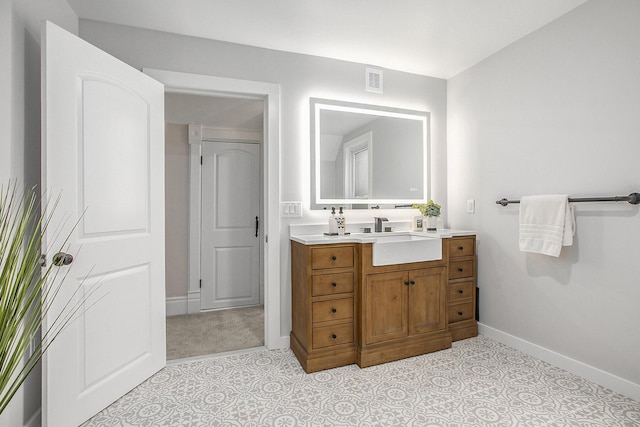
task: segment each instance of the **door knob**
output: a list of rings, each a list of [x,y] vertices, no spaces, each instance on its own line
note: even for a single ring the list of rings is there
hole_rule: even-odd
[[[68,254],[63,252],[59,252],[53,256],[53,264],[60,267],[61,266],[68,265],[72,263],[74,258],[71,254]]]

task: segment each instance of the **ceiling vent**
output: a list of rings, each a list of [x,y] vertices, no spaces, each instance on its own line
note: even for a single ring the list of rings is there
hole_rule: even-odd
[[[383,74],[382,70],[369,68],[366,68],[366,81],[365,83],[366,87],[366,91],[379,93],[383,93]]]

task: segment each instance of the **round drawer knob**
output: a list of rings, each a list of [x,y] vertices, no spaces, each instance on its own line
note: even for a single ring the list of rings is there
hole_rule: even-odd
[[[403,283],[407,286],[409,286],[410,283],[407,281],[406,281]]]
[[[338,260],[337,259],[337,258],[335,255],[330,258],[334,261]]]
[[[335,288],[337,287],[337,283],[335,282],[334,282],[330,285]]]
[[[461,316],[463,315],[463,312],[459,311],[458,310],[458,315]]]
[[[332,339],[336,339],[337,337],[337,335],[336,334],[332,334]]]
[[[464,249],[464,247],[463,246],[459,246],[458,249],[459,251],[463,251]]]
[[[464,291],[460,289],[459,291],[458,289],[458,293],[460,294],[463,294],[464,292]]]
[[[337,309],[336,308],[332,308],[331,311],[331,312],[335,314],[337,311]]]
[[[459,272],[463,272],[464,271],[463,268],[459,268],[457,269]]]
[[[415,285],[415,281],[411,280],[410,283],[411,285]]]

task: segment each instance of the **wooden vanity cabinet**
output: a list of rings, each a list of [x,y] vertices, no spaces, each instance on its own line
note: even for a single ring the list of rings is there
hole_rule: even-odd
[[[383,266],[372,266],[372,243],[349,243],[306,245],[291,240],[292,288],[292,328],[290,347],[307,373],[356,363],[361,368],[449,348],[453,341],[477,336],[478,330],[475,318],[476,242],[475,235],[442,238],[442,260]]]
[[[451,336],[447,329],[447,269],[446,262],[447,254],[443,246],[443,260],[376,267],[371,264],[372,244],[362,244],[361,249],[361,270],[362,274],[360,292],[358,296],[361,320],[358,326],[358,337],[357,362],[359,366],[365,367],[426,353],[451,347]]]
[[[306,245],[291,241],[292,263],[292,330],[290,338],[290,346],[304,369],[308,373],[355,363],[356,348],[355,339],[355,307],[354,290],[357,276],[358,244]]]
[[[476,236],[458,236],[447,240],[449,257],[448,276],[448,328],[451,333],[453,341],[469,338],[478,335],[478,328],[476,318],[476,270]]]

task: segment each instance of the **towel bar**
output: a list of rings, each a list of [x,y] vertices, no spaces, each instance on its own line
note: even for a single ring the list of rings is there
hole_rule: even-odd
[[[614,202],[625,201],[632,205],[640,204],[640,193],[632,193],[627,196],[598,197],[584,198],[568,198],[569,202],[605,202],[612,201]],[[505,198],[496,201],[496,204],[500,204],[504,207],[511,203],[515,204],[520,203],[520,200],[509,200]]]

